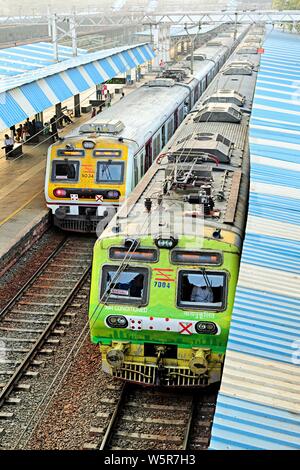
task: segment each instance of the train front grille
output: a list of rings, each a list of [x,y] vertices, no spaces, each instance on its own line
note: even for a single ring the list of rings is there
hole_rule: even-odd
[[[80,218],[80,215],[75,218],[67,217],[63,219],[54,218],[54,222],[55,226],[56,226],[63,230],[70,231],[86,233],[92,233],[96,232],[97,226],[99,222],[99,219],[95,220],[88,220],[85,218]]]
[[[181,386],[208,386],[208,375],[197,376],[192,373],[189,368],[170,366],[166,366],[161,370],[159,370],[157,365],[124,362],[123,368],[112,371],[114,377],[123,380],[142,383],[146,385],[152,385]]]

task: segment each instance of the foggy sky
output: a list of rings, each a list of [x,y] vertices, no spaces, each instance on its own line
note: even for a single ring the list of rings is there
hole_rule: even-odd
[[[65,3],[60,0],[14,0],[12,4],[5,0],[0,0],[0,16],[17,16],[46,14],[48,5],[52,11],[57,13],[68,12],[75,8],[78,11],[92,11],[96,9],[106,10],[106,12],[117,11],[122,8],[148,11],[152,11],[157,7],[160,11],[164,9],[174,11],[175,8],[179,11],[196,10],[218,10],[226,8],[235,9],[251,8],[258,5],[262,8],[269,8],[272,2],[271,0],[261,0],[257,2],[252,0],[69,0]]]

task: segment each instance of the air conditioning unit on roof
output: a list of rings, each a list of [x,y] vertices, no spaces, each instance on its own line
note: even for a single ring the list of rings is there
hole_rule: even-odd
[[[117,134],[121,133],[124,129],[125,127],[122,121],[114,119],[108,120],[104,120],[98,119],[91,122],[82,125],[79,130],[80,133],[96,133],[113,134]]]

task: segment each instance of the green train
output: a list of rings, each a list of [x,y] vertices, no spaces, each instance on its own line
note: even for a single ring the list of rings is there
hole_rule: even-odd
[[[205,387],[220,380],[223,366],[238,275],[247,211],[249,179],[249,161],[248,130],[260,56],[252,52],[241,55],[238,49],[196,106],[178,129],[169,145],[152,166],[130,196],[128,200],[95,243],[92,276],[89,316],[92,343],[100,345],[103,370],[116,378],[148,385],[191,387]],[[247,48],[247,36],[240,48]]]

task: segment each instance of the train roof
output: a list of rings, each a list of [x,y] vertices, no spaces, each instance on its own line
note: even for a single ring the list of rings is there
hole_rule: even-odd
[[[190,93],[187,88],[175,82],[170,86],[166,82],[163,86],[162,81],[160,86],[152,86],[144,85],[128,95],[123,99],[116,103],[111,108],[107,108],[82,126],[77,128],[64,139],[78,138],[79,135],[83,137],[89,134],[80,134],[80,127],[87,129],[88,126],[99,121],[108,123],[116,118],[123,123],[124,127],[121,133],[114,136],[105,136],[108,137],[129,139],[137,143],[136,150],[144,144],[145,140],[145,135],[151,137],[159,127],[159,123],[163,124],[166,119],[176,108],[179,102],[183,102]]]
[[[138,227],[142,226],[148,218],[149,200],[152,204],[151,211],[159,216],[152,218],[151,231],[176,233],[176,220],[160,223],[167,218],[167,213],[173,210],[174,203],[182,205],[178,210],[187,217],[204,220],[204,226],[213,228],[216,235],[224,230],[236,234],[240,244],[242,240],[244,227],[249,178],[249,156],[248,139],[249,117],[253,101],[260,55],[252,56],[253,67],[251,75],[244,76],[239,74],[228,76],[221,72],[212,83],[192,111],[186,118],[164,150],[165,154],[160,163],[156,162],[150,169],[131,196],[126,207],[121,208],[120,219],[129,235],[139,233]],[[206,100],[213,95],[223,98],[225,102],[214,102],[206,104]],[[117,221],[113,219],[105,236],[112,235]],[[250,61],[250,55],[244,58]],[[230,60],[235,60],[235,53]],[[199,212],[199,204],[203,210]]]
[[[154,134],[160,122],[161,126],[165,121],[167,116],[171,114],[176,108],[178,103],[183,101],[189,96],[189,88],[195,88],[195,77],[199,81],[204,78],[212,67],[212,61],[216,62],[228,48],[232,45],[234,41],[232,37],[224,37],[219,40],[216,37],[216,45],[208,46],[204,45],[195,51],[196,56],[203,54],[205,60],[201,61],[196,59],[194,62],[194,75],[191,74],[187,62],[177,63],[175,67],[185,66],[186,75],[181,82],[173,82],[170,86],[170,81],[161,79],[153,80],[134,91],[118,102],[114,104],[113,108],[106,108],[103,112],[87,122],[83,127],[87,130],[89,125],[92,127],[96,122],[108,123],[117,118],[123,124],[121,133],[114,135],[110,135],[113,139],[121,137],[136,142],[135,151],[143,145],[145,140],[146,134],[150,139]],[[67,135],[64,139],[72,139],[85,134],[80,134],[80,126]],[[238,27],[238,34],[240,34],[245,30],[245,26]]]

